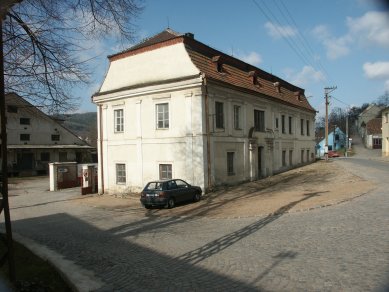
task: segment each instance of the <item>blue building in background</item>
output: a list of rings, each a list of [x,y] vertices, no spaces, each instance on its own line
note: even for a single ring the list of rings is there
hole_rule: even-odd
[[[334,131],[330,132],[328,135],[328,151],[333,150],[335,151],[345,147],[346,145],[346,136],[344,132],[338,127],[336,127]],[[317,156],[322,157],[324,156],[324,153],[325,139],[323,139],[317,144],[316,149]]]

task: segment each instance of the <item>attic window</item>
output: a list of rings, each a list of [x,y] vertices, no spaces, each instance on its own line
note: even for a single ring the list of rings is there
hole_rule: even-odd
[[[251,71],[250,70],[249,75],[252,79],[252,84],[257,87],[260,87],[260,85],[257,74],[255,71]]]
[[[297,91],[293,94],[295,95],[297,100],[301,102],[302,102],[302,93],[299,91]]]
[[[279,93],[281,92],[280,87],[280,82],[277,82],[273,83],[273,84],[276,89],[276,92]]]
[[[223,69],[223,65],[221,60],[221,56],[215,56],[212,58],[212,62],[215,63],[216,68],[217,72],[222,73],[224,73]]]

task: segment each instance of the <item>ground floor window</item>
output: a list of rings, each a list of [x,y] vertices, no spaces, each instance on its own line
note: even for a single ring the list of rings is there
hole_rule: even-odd
[[[126,169],[125,164],[116,164],[116,183],[119,184],[125,184],[126,182]]]
[[[159,164],[159,177],[161,180],[166,179],[172,179],[172,164]]]
[[[230,176],[235,174],[234,169],[234,152],[227,152],[227,174]]]
[[[284,149],[282,152],[282,165],[283,167],[286,166],[286,152]]]
[[[381,148],[382,146],[382,139],[380,138],[373,138],[373,148]]]
[[[301,163],[304,163],[304,151],[302,148],[301,153]]]
[[[306,150],[306,161],[309,162],[310,158],[309,159],[310,151],[311,150]]]

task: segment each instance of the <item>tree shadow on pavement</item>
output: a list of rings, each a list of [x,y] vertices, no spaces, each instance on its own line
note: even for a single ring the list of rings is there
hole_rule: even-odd
[[[78,266],[93,273],[100,280],[106,284],[95,291],[262,291],[258,285],[254,286],[220,273],[194,265],[189,262],[160,252],[113,235],[112,232],[99,229],[94,226],[67,214],[62,213],[53,215],[14,221],[14,231],[56,252],[66,260],[73,262]],[[62,271],[68,273],[78,273],[73,271]]]
[[[271,223],[279,218],[294,206],[301,202],[309,199],[315,196],[319,196],[321,192],[315,192],[311,193],[305,194],[305,197],[299,200],[290,203],[280,208],[273,214],[267,216],[259,220],[236,231],[231,233],[212,241],[201,247],[180,256],[178,259],[194,264],[198,263],[224,250],[232,245],[237,242],[259,230],[267,225]]]

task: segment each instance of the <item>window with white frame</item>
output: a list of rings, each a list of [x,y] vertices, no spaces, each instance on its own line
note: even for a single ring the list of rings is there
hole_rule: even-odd
[[[114,111],[114,131],[119,133],[124,131],[124,110],[122,109],[117,109],[115,110]]]
[[[224,104],[221,102],[216,101],[215,104],[215,124],[216,128],[223,129],[224,127]]]
[[[126,165],[124,164],[116,164],[116,183],[119,184],[125,184],[126,182]]]
[[[306,135],[309,136],[310,136],[310,124],[309,120],[306,120]]]
[[[241,129],[241,125],[240,121],[241,117],[240,118],[241,114],[241,107],[237,105],[234,105],[234,129],[238,130]]]
[[[167,103],[163,103],[159,104],[156,104],[156,128],[159,129],[168,129],[169,127],[169,104]]]
[[[265,132],[265,112],[261,110],[254,110],[254,125],[255,131],[260,132]]]
[[[159,177],[161,180],[166,179],[172,179],[172,164],[159,164]]]

